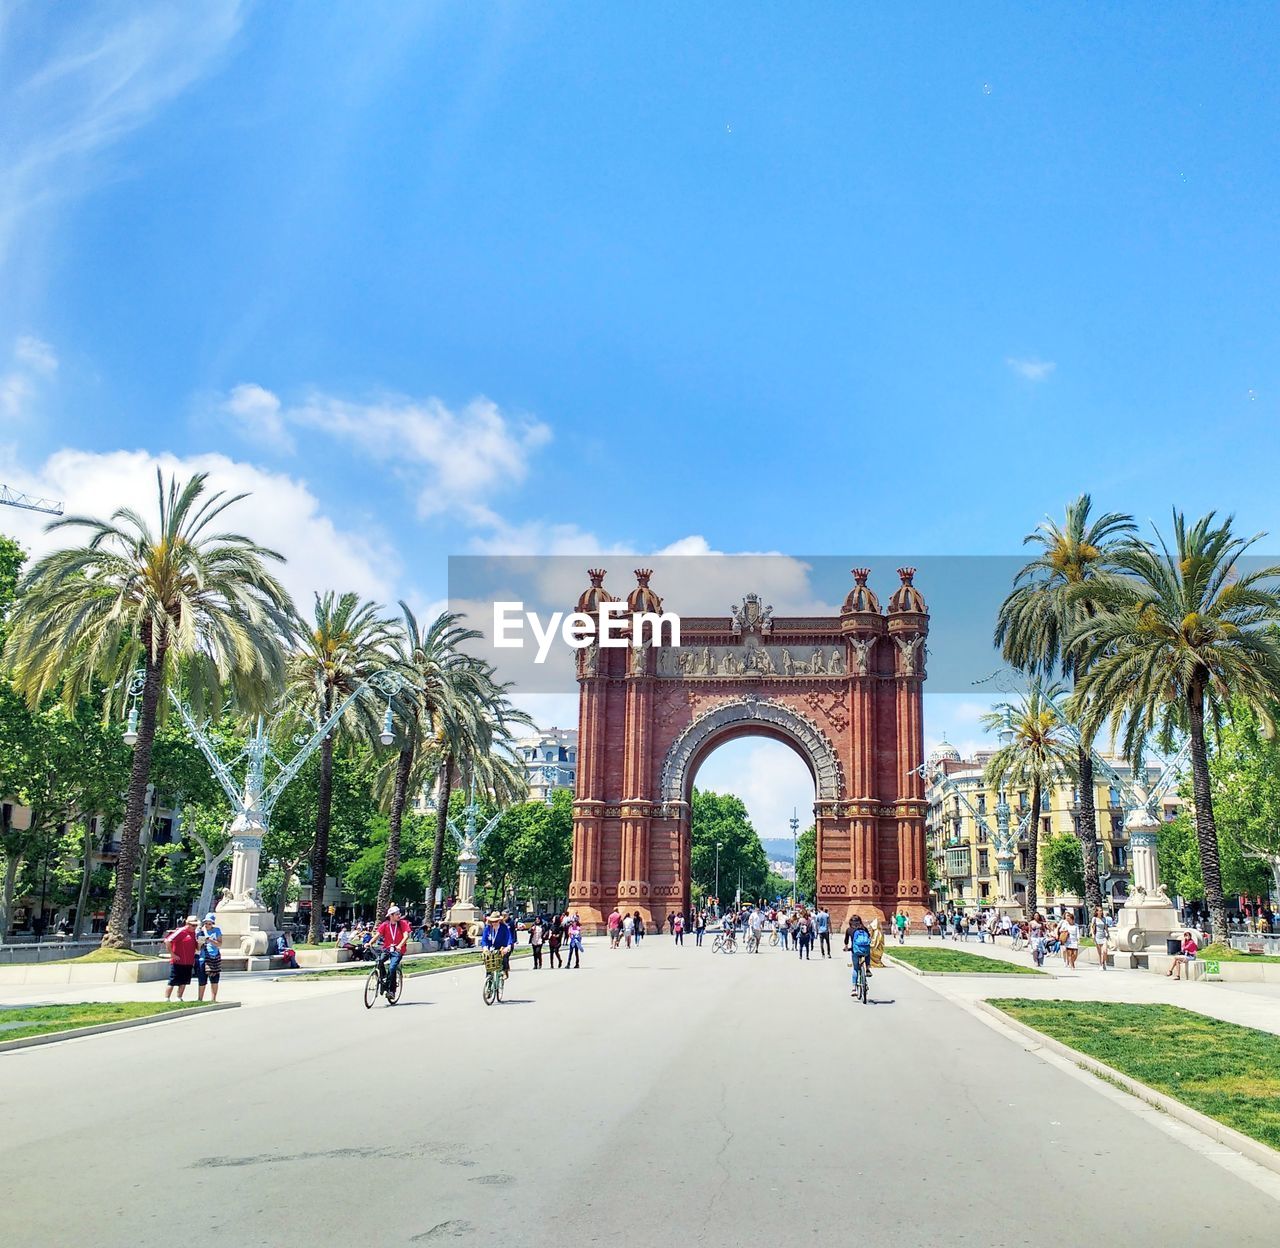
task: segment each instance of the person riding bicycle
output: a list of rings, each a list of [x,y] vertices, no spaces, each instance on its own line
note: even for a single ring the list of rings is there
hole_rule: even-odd
[[[377,928],[377,940],[381,942],[386,961],[384,973],[386,983],[392,985],[395,981],[395,973],[405,953],[411,930],[411,926],[408,920],[402,918],[399,907],[393,903],[388,908],[385,919]]]
[[[482,949],[495,949],[502,952],[502,968],[504,975],[510,974],[510,953],[515,944],[514,928],[505,921],[502,914],[495,911],[487,916],[480,942]]]
[[[853,973],[853,984],[852,995],[856,995],[858,986],[860,966],[866,976],[870,978],[871,937],[860,916],[854,915],[851,920],[846,947],[850,950]]]

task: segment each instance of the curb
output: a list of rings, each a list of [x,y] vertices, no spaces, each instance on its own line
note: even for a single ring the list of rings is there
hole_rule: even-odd
[[[1275,1173],[1280,1175],[1280,1153],[1252,1138],[1119,1071],[1012,1017],[984,1000],[978,999],[971,1004],[1042,1048],[1110,1081],[1135,1097]]]
[[[1007,983],[1039,978],[1057,979],[1053,973],[1041,970],[1038,976],[1030,976],[1016,972],[954,971],[925,971],[897,959],[887,952],[883,955],[885,962],[921,978],[963,978],[967,980],[986,980]]]
[[[160,1013],[144,1017],[63,1030],[41,1035],[0,1042],[0,1053],[92,1035],[170,1021],[180,1018],[239,1008],[242,1002],[213,1002],[196,1009]]]

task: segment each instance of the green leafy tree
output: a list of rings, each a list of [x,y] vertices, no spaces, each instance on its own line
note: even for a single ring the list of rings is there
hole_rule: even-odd
[[[1084,493],[1068,505],[1062,525],[1048,517],[1023,543],[1038,547],[1038,554],[1017,573],[1013,589],[999,609],[994,639],[1008,662],[1038,678],[1051,679],[1058,673],[1074,681],[1088,664],[1085,651],[1071,641],[1080,625],[1097,611],[1086,590],[1091,582],[1114,568],[1113,556],[1121,539],[1137,530],[1132,517],[1114,512],[1091,519],[1092,499]],[[1092,733],[1081,733],[1075,768],[1081,795],[1078,829],[1085,874],[1084,896],[1090,912],[1102,902],[1098,866]]]
[[[1080,839],[1068,833],[1059,833],[1047,839],[1042,846],[1042,877],[1046,891],[1059,895],[1071,894],[1081,898],[1085,893],[1085,867]]]
[[[1052,707],[1052,700],[1061,693],[1057,685],[1044,689],[1036,684],[1016,702],[999,704],[983,718],[984,728],[1002,733],[1002,744],[984,768],[984,782],[991,787],[1030,791],[1032,816],[1027,838],[1027,887],[1024,908],[1028,917],[1036,912],[1039,883],[1037,874],[1041,802],[1042,793],[1052,792],[1054,784],[1062,777],[1075,778],[1079,756],[1061,718]]]
[[[798,897],[812,901],[816,898],[816,825],[811,825],[798,837],[796,855],[796,892]]]
[[[1240,562],[1262,534],[1246,540],[1233,534],[1231,518],[1219,524],[1213,512],[1189,526],[1183,514],[1174,510],[1172,550],[1158,534],[1156,546],[1136,539],[1123,543],[1114,554],[1118,573],[1100,578],[1087,589],[1096,611],[1072,636],[1070,645],[1087,659],[1073,698],[1073,711],[1092,732],[1108,721],[1123,738],[1125,754],[1140,760],[1145,740],[1154,735],[1167,745],[1177,731],[1189,734],[1195,824],[1204,893],[1216,942],[1229,939],[1206,723],[1221,726],[1224,710],[1233,698],[1264,716],[1280,695],[1280,566],[1244,572]]]
[[[283,557],[241,535],[217,531],[225,512],[246,495],[207,494],[204,474],[167,484],[157,471],[158,527],[132,508],[120,507],[108,521],[75,516],[54,520],[49,529],[78,528],[88,531],[85,545],[57,550],[37,561],[20,584],[20,600],[11,615],[4,653],[16,687],[34,708],[55,692],[71,707],[99,681],[111,692],[107,708],[122,714],[132,671],[143,671],[137,730],[112,902],[103,947],[128,947],[134,884],[154,739],[168,682],[180,666],[195,701],[218,700],[227,681],[244,705],[259,705],[278,685],[284,666],[283,641],[292,604],[265,562]]]
[[[692,878],[702,883],[710,896],[715,894],[717,843],[721,846],[719,853],[719,881],[721,904],[735,895],[740,879],[743,899],[755,899],[764,895],[768,873],[768,861],[763,845],[750,820],[745,806],[739,797],[694,789],[692,802],[691,839]]]

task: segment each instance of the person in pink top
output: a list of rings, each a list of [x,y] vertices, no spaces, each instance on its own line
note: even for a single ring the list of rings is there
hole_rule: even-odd
[[[168,984],[165,991],[165,1001],[169,1000],[175,987],[179,1001],[183,1001],[186,987],[190,984],[194,970],[199,944],[197,932],[199,924],[197,916],[189,915],[183,926],[168,934],[163,940],[170,952],[171,966]]]
[[[1181,947],[1181,952],[1175,956],[1166,976],[1181,980],[1183,967],[1187,968],[1187,978],[1190,979],[1190,968],[1196,957],[1198,946],[1192,933],[1189,929],[1184,931]]]

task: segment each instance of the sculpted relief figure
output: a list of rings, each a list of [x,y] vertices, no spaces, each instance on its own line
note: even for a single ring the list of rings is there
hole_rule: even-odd
[[[844,658],[839,649],[833,649],[830,660],[829,672],[834,675],[843,675],[845,669]]]
[[[853,638],[850,643],[853,654],[854,674],[862,676],[868,675],[870,654],[875,642],[874,636],[866,638]]]
[[[921,674],[924,638],[918,634],[905,637],[895,637],[901,656],[903,674],[910,675]]]
[[[784,648],[782,652],[782,674],[789,677],[795,674],[795,667],[790,650]]]
[[[825,669],[823,655],[821,651],[815,648],[812,654],[810,662],[810,670],[811,674],[825,674]]]

